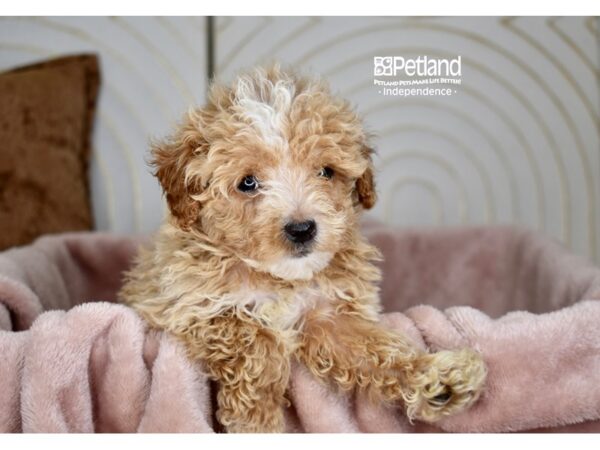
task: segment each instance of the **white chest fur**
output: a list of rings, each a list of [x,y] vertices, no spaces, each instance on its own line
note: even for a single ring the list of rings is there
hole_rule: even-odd
[[[232,294],[230,301],[234,302],[236,307],[241,309],[265,323],[271,327],[282,330],[286,330],[291,329],[298,325],[305,314],[317,307],[321,307],[327,303],[327,300],[321,292],[315,288],[305,288],[300,290],[284,293],[272,292],[250,289],[243,289]]]

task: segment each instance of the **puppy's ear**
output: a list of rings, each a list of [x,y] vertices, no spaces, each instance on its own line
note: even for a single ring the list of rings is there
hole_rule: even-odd
[[[373,149],[365,146],[363,149],[363,155],[368,161],[368,166],[363,175],[356,180],[356,191],[358,195],[358,199],[364,209],[369,209],[373,207],[376,201],[376,196],[374,176],[374,168],[371,155],[374,153]]]
[[[206,144],[199,131],[189,123],[186,123],[171,137],[161,142],[153,143],[151,153],[152,157],[151,164],[155,169],[154,173],[163,188],[171,213],[176,220],[179,227],[187,230],[197,219],[202,205],[191,196],[200,194],[202,187],[199,179],[189,176],[186,169],[194,158],[198,158]]]

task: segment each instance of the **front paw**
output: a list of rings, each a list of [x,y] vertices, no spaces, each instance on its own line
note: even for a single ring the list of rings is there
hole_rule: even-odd
[[[443,417],[466,409],[476,401],[482,390],[486,375],[486,369],[481,356],[472,350],[465,349],[457,351],[444,351],[420,356],[415,362],[414,370],[408,375],[407,392],[403,395],[407,408],[407,413],[410,419],[416,418],[429,422],[436,421]]]

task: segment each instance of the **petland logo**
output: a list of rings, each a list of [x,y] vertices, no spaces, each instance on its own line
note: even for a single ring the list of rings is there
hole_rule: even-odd
[[[462,60],[460,55],[453,59],[433,58],[423,55],[412,59],[399,56],[375,56],[373,69],[374,79],[374,85],[378,87],[380,94],[390,96],[450,96],[458,92],[454,87],[461,84],[462,70]]]

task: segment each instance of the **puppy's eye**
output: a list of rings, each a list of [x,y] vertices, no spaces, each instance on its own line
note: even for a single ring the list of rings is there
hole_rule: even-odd
[[[330,179],[332,178],[334,174],[334,170],[332,168],[328,167],[324,167],[319,171],[318,176],[321,177],[328,179]]]
[[[258,180],[257,180],[254,176],[250,175],[245,177],[244,178],[237,187],[239,191],[247,193],[248,192],[252,192],[257,190],[259,186]]]

